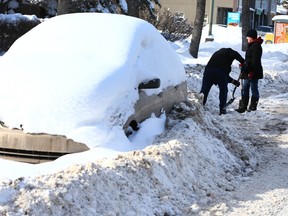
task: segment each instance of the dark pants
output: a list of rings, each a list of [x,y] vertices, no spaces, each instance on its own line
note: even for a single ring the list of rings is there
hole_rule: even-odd
[[[250,94],[250,90],[251,88],[252,97],[256,99],[259,99],[258,81],[258,79],[254,80],[244,79],[244,80],[241,92],[241,96],[243,97],[247,97],[249,98]]]
[[[199,92],[204,94],[203,106],[204,104],[205,106],[209,92],[213,84],[214,84],[218,85],[220,93],[219,94],[219,99],[220,103],[219,105],[220,109],[224,109],[226,105],[227,100],[228,86],[227,88],[228,82],[228,76],[226,71],[216,68],[207,68],[209,69],[205,69],[203,77],[201,91]]]

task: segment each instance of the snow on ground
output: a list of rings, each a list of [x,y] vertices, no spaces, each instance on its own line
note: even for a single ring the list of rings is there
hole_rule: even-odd
[[[178,42],[171,44],[179,56],[185,67],[189,90],[189,101],[192,105],[181,104],[175,108],[171,114],[167,115],[166,131],[154,137],[150,145],[145,148],[91,161],[81,163],[70,166],[61,170],[29,177],[29,175],[7,178],[2,178],[0,186],[0,212],[4,215],[105,215],[113,216],[120,215],[150,215],[268,215],[280,215],[284,212],[288,202],[285,197],[287,193],[287,153],[287,118],[288,48],[288,44],[272,45],[263,45],[263,62],[265,78],[260,81],[260,88],[261,98],[259,104],[259,109],[255,112],[240,114],[234,111],[238,103],[240,88],[236,92],[236,100],[228,109],[228,115],[218,115],[218,90],[216,86],[212,87],[205,109],[201,104],[199,93],[204,67],[212,53],[222,47],[232,47],[244,55],[241,51],[241,28],[228,28],[213,26],[214,42],[200,44],[199,59],[193,59],[188,53],[189,41]],[[21,169],[32,169],[38,165],[27,166],[23,164],[12,166],[16,174]],[[231,75],[237,78],[239,71],[236,61],[233,66]],[[202,37],[205,38],[208,29],[204,29]],[[264,172],[266,167],[271,167],[270,172]],[[234,86],[229,86],[231,91]],[[73,161],[73,155],[69,155]],[[9,168],[9,164],[3,164]]]

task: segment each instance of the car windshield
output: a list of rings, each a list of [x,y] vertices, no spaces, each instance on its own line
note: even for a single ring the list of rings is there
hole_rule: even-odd
[[[267,27],[261,26],[257,28],[257,31],[269,32],[273,32],[273,28],[268,26]]]

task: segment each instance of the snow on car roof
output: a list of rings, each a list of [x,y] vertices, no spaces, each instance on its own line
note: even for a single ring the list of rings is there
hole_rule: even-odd
[[[164,88],[171,85],[176,85],[185,80],[185,74],[183,66],[178,57],[169,44],[152,25],[142,20],[123,15],[90,13],[80,13],[57,16],[46,21],[31,30],[15,42],[10,49],[1,59],[1,80],[7,93],[0,95],[1,104],[6,104],[0,107],[1,119],[8,125],[14,127],[23,124],[25,132],[41,132],[64,135],[77,141],[85,143],[90,147],[97,146],[107,138],[111,131],[111,126],[115,125],[122,126],[130,115],[134,112],[133,105],[139,96],[137,87],[140,82],[153,78],[161,78],[161,85],[159,89],[149,90],[147,94],[157,94]]]

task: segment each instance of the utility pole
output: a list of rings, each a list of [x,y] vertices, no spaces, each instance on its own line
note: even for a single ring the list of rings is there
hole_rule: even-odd
[[[213,22],[214,10],[214,0],[211,0],[210,3],[210,18],[209,27],[209,31],[208,36],[212,35],[212,26]]]
[[[268,5],[267,10],[267,25],[271,25],[272,24],[271,11],[271,2],[272,4],[271,0],[268,0],[267,3],[268,4],[267,7]]]
[[[209,23],[209,29],[208,36],[209,37],[205,38],[205,42],[209,42],[214,41],[214,39],[212,35],[212,30],[213,18],[214,4],[214,0],[211,0],[210,3],[210,8]]]

